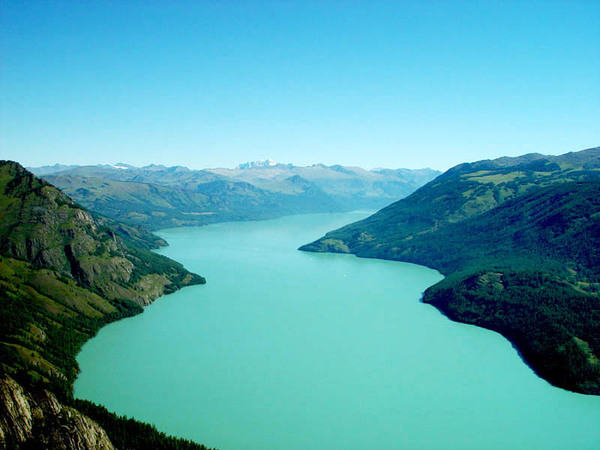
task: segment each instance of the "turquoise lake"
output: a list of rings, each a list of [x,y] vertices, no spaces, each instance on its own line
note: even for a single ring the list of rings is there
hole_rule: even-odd
[[[525,365],[509,342],[496,333],[450,321],[431,306],[420,303],[421,292],[442,278],[436,271],[415,265],[342,255],[301,253],[296,248],[338,227],[367,216],[363,213],[288,216],[272,221],[225,223],[199,228],[176,228],[157,233],[171,244],[159,252],[184,264],[188,269],[207,277],[207,285],[187,288],[159,299],[138,316],[108,325],[85,345],[78,357],[81,373],[75,384],[75,396],[103,404],[112,411],[155,424],[162,431],[222,449],[512,449],[600,449],[600,398],[575,394],[551,386]]]

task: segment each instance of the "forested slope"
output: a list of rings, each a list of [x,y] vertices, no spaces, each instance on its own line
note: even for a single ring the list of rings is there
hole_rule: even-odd
[[[352,253],[362,256],[414,262],[441,270],[448,278],[425,291],[424,301],[434,304],[452,319],[475,324],[498,331],[515,343],[528,363],[542,376],[555,385],[583,393],[600,394],[600,300],[600,148],[554,157],[533,155],[460,165],[450,170],[405,199],[395,203],[366,219],[329,233],[314,243],[303,246],[302,250]]]
[[[407,195],[440,173],[429,169],[415,170],[402,169],[394,170],[384,169],[369,171],[357,167],[327,166],[320,164],[304,167],[268,162],[242,164],[238,169],[191,170],[180,166],[168,167],[153,165],[140,168],[124,164],[92,166],[51,166],[31,169],[89,210],[132,225],[141,225],[151,230],[181,226],[195,226],[219,222],[269,219],[291,214],[337,212],[361,209],[377,209]]]
[[[73,408],[72,388],[78,369],[75,357],[84,342],[94,335],[103,324],[140,313],[143,307],[158,297],[183,287],[206,282],[203,278],[188,272],[181,264],[147,250],[165,243],[138,228],[117,224],[107,219],[96,217],[80,207],[60,191],[13,162],[0,161],[0,325],[0,444],[8,448],[24,447],[64,446],[68,448],[86,448],[104,441],[100,433],[88,419]],[[116,429],[107,429],[109,439]]]

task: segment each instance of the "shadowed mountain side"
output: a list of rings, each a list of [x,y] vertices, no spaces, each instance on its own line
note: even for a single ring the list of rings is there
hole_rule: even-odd
[[[437,306],[452,319],[475,324],[498,331],[513,341],[525,358],[539,374],[557,386],[583,393],[600,394],[600,304],[598,296],[600,292],[600,180],[600,148],[554,157],[535,155],[465,164],[453,168],[407,198],[391,205],[366,219],[329,233],[314,243],[303,246],[301,250],[352,253],[361,256],[414,262],[438,269],[449,277],[426,291],[424,300]]]

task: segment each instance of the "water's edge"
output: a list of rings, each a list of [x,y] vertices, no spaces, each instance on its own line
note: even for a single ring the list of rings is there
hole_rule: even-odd
[[[445,312],[421,307],[424,290],[442,280],[438,271],[411,263],[326,254],[279,250],[311,226],[310,217],[296,217],[258,223],[211,225],[197,229],[169,229],[158,232],[171,246],[158,250],[208,278],[207,286],[187,288],[160,298],[136,317],[103,328],[96,339],[88,341],[80,354],[82,373],[76,383],[76,396],[104,404],[108,409],[152,423],[168,433],[220,448],[355,448],[369,444],[385,448],[476,449],[485,444],[490,449],[515,448],[525,441],[529,449],[561,448],[576,441],[577,448],[594,448],[600,437],[591,424],[600,419],[598,402],[551,387],[523,364],[508,341],[498,333],[438,317]],[[411,279],[428,272],[431,282],[414,290],[409,300],[401,296]],[[560,429],[579,437],[574,441],[553,434]],[[278,283],[284,283],[286,295],[296,296],[292,300],[280,297]],[[327,289],[327,302],[313,297],[321,288]],[[441,438],[451,433],[456,436],[454,445]],[[535,413],[541,400],[548,405]],[[497,428],[510,417],[506,429]]]

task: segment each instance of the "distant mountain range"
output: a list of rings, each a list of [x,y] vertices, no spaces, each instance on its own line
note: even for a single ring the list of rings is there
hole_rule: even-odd
[[[111,218],[133,225],[141,225],[152,230],[169,227],[199,225],[223,221],[264,219],[299,213],[338,212],[361,209],[378,209],[408,195],[441,173],[433,170],[383,169],[369,171],[356,167],[315,165],[301,168],[290,164],[278,164],[271,160],[243,163],[235,169],[216,169],[194,170],[181,166],[166,167],[161,165],[151,165],[139,168],[123,163],[87,166],[73,166],[59,165],[30,168],[31,171],[59,188],[83,206]]]
[[[456,166],[407,197],[363,220],[331,232],[322,238],[300,248],[307,251],[353,253],[359,256],[398,260],[421,264],[440,270],[447,278],[426,291],[424,301],[435,305],[452,319],[485,327],[500,332],[515,344],[527,362],[543,377],[557,386],[583,393],[600,394],[600,147],[558,156],[531,154],[520,157],[481,161]]]
[[[461,164],[441,175],[428,169],[419,171],[379,169],[370,171],[352,167],[315,165],[303,168],[266,161],[244,164],[235,169],[191,170],[185,167],[152,165],[140,168],[124,164],[89,166],[53,166],[34,169],[52,184],[37,177],[13,161],[0,161],[0,400],[0,448],[205,448],[198,444],[165,436],[149,425],[113,415],[100,406],[72,398],[72,385],[78,370],[75,356],[83,343],[109,322],[138,313],[158,296],[205,280],[173,261],[149,251],[166,243],[139,225],[155,228],[230,220],[250,220],[298,212],[335,211],[365,207],[413,193],[361,221],[331,232],[301,249],[307,251],[353,253],[359,256],[415,262],[440,270],[447,278],[425,291],[423,301],[436,306],[451,319],[492,329],[510,339],[535,371],[554,385],[586,394],[600,394],[600,147],[558,156],[534,154]],[[66,195],[66,191],[82,201],[87,210]]]

